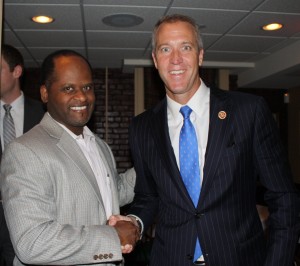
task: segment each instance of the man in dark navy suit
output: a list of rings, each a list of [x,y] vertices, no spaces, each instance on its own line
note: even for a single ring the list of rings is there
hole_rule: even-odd
[[[171,15],[163,18],[156,24],[153,35],[153,49],[152,56],[156,67],[165,85],[166,97],[155,107],[134,118],[130,130],[130,143],[137,177],[134,203],[130,211],[147,229],[157,215],[157,224],[150,262],[150,266],[188,266],[196,264],[210,266],[291,266],[299,232],[299,199],[293,183],[286,155],[281,144],[275,122],[263,99],[253,95],[207,87],[199,76],[199,68],[203,60],[203,46],[197,25],[191,18],[180,15]],[[180,110],[186,105],[192,110],[189,118],[195,130],[198,142],[198,152],[199,174],[195,182],[202,185],[198,201],[194,204],[182,177],[181,160],[186,159],[180,153],[181,128],[185,122]],[[270,212],[268,242],[265,241],[263,229],[256,207],[256,193],[257,175],[262,185],[266,188],[265,199]],[[201,255],[195,257],[195,243],[199,243]]]
[[[11,114],[14,122],[15,132],[15,137],[18,137],[29,130],[34,126],[39,123],[45,113],[43,105],[40,101],[34,100],[29,98],[24,95],[21,89],[21,82],[20,80],[24,71],[24,61],[20,52],[15,48],[9,45],[4,44],[1,48],[1,84],[0,97],[1,109],[0,116],[1,114],[0,133],[1,138],[0,145],[0,159],[5,147],[4,144],[3,134],[4,130],[3,122],[5,113],[4,106],[8,104],[11,106]],[[4,265],[8,266],[13,264],[14,252],[10,240],[3,212],[2,203],[1,201],[0,208],[0,265]]]

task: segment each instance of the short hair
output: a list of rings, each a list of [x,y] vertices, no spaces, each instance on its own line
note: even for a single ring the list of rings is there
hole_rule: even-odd
[[[1,53],[3,57],[7,63],[11,72],[12,72],[17,65],[21,66],[23,71],[24,67],[24,60],[22,55],[19,51],[19,50],[12,46],[7,44],[3,44],[1,48]]]
[[[160,26],[165,23],[169,23],[184,22],[189,23],[193,28],[195,36],[197,41],[197,45],[199,50],[203,49],[203,41],[200,32],[199,27],[195,21],[195,20],[190,17],[184,15],[178,14],[174,14],[170,15],[167,15],[162,17],[155,25],[152,35],[152,51],[155,52],[156,48],[156,36]]]
[[[79,53],[75,51],[66,49],[63,50],[59,50],[52,53],[47,56],[44,60],[41,67],[41,77],[40,81],[41,85],[45,85],[47,89],[49,89],[54,79],[54,77],[55,59],[66,56],[66,57],[70,56],[74,56],[82,58],[87,64],[92,74],[92,68],[90,64],[86,58]]]

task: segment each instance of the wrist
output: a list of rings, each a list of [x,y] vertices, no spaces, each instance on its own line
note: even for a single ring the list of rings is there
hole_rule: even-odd
[[[141,220],[137,216],[133,215],[127,215],[132,221],[133,224],[137,227],[138,227],[138,228],[140,235],[140,239],[142,238],[143,228],[143,224]]]

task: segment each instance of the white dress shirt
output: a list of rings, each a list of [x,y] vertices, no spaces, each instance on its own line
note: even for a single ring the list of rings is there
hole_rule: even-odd
[[[102,199],[106,213],[107,219],[112,215],[112,194],[110,182],[110,178],[107,171],[105,166],[100,156],[97,146],[94,134],[90,130],[86,125],[83,129],[83,133],[79,136],[75,134],[62,124],[56,121],[61,127],[65,129],[67,133],[69,133],[71,137],[73,137],[84,154],[96,178]]]
[[[193,110],[190,116],[190,119],[195,128],[196,133],[198,142],[199,161],[200,169],[200,178],[202,184],[203,178],[203,169],[205,161],[205,155],[208,137],[209,121],[209,116],[210,92],[209,88],[208,88],[201,79],[201,84],[199,88],[193,96],[186,105],[187,105]],[[168,121],[169,133],[171,142],[175,155],[178,167],[180,170],[179,153],[179,139],[180,133],[183,123],[183,117],[180,111],[180,107],[184,106],[176,102],[167,96],[167,107]]]

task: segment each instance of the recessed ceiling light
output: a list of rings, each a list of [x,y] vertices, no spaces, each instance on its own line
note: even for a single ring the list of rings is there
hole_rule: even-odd
[[[129,27],[136,26],[140,24],[144,21],[142,18],[135,15],[129,14],[113,14],[115,15],[110,15],[105,17],[102,19],[103,23],[109,26],[118,27]]]
[[[51,23],[55,20],[51,17],[47,16],[34,16],[33,18],[32,16],[32,21],[37,22],[35,23],[40,23],[44,24],[49,23]]]
[[[282,24],[278,23],[270,23],[272,24],[268,24],[262,27],[264,29],[262,30],[268,31],[272,31],[281,29],[283,26]]]

